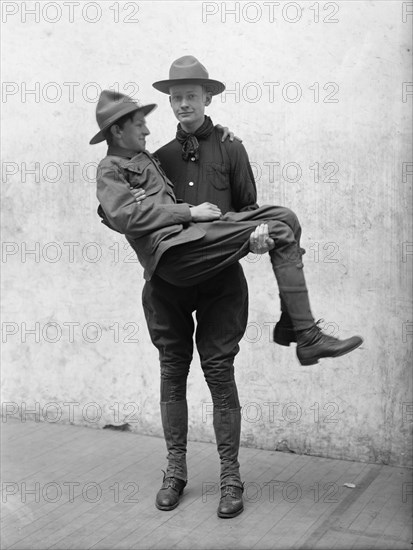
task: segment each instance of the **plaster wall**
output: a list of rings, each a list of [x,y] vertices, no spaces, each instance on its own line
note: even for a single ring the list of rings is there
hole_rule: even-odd
[[[243,141],[255,171],[260,204],[283,204],[296,211],[302,223],[306,273],[314,316],[324,318],[325,329],[341,338],[360,333],[365,339],[363,347],[349,355],[306,368],[299,366],[294,349],[271,344],[271,330],[279,315],[278,291],[267,256],[250,256],[242,261],[250,289],[249,325],[236,361],[236,374],[243,411],[242,445],[404,466],[411,463],[409,447],[412,423],[411,370],[412,317],[411,150],[412,77],[411,72],[411,8],[408,2],[389,1],[295,2],[154,2],[64,2],[2,2],[2,128],[3,249],[2,378],[3,415],[46,421],[72,422],[91,427],[127,423],[138,433],[160,435],[158,358],[147,331],[140,302],[143,284],[142,271],[123,237],[102,226],[96,214],[94,167],[105,154],[105,145],[87,145],[97,130],[94,113],[99,89],[111,87],[139,98],[143,103],[158,102],[159,108],[148,117],[150,152],[174,137],[176,123],[166,97],[150,87],[153,82],[167,77],[171,60],[192,53],[207,66],[211,77],[226,82],[227,92],[215,98],[208,111],[214,122],[229,126]],[[189,379],[190,439],[213,441],[211,400],[196,354]]]

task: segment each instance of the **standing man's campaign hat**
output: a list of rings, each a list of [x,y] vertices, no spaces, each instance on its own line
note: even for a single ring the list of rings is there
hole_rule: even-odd
[[[142,112],[145,116],[155,109],[158,106],[155,104],[141,105],[130,97],[124,94],[110,90],[102,90],[96,109],[96,118],[100,131],[90,140],[89,144],[95,144],[105,140],[105,131],[113,124],[123,116],[136,111]]]
[[[196,84],[204,86],[214,95],[220,94],[225,90],[225,86],[222,82],[208,78],[210,77],[205,67],[193,56],[183,56],[172,63],[169,73],[169,79],[155,82],[152,86],[157,90],[170,95],[170,91],[169,90],[171,86],[182,84]]]

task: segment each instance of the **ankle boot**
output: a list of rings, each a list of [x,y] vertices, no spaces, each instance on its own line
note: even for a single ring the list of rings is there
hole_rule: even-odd
[[[213,417],[213,421],[221,467],[220,483],[221,489],[221,498],[217,512],[219,517],[228,518],[238,516],[243,510],[243,502],[242,497],[243,485],[240,478],[238,456],[240,442],[241,420],[241,409],[216,409],[214,406]]]
[[[217,512],[218,517],[223,518],[232,518],[237,516],[242,513],[243,509],[244,509],[242,495],[244,488],[242,483],[235,480],[227,480],[225,485],[221,486],[221,496]]]
[[[175,478],[186,482],[187,478],[187,470],[186,457],[187,445],[188,415],[187,402],[186,399],[180,401],[160,402],[161,410],[161,416],[165,441],[168,453],[167,456],[168,464],[165,478]]]
[[[346,354],[360,346],[363,340],[358,335],[342,341],[330,336],[323,334],[315,322],[311,312],[307,288],[303,271],[303,265],[297,252],[295,261],[278,265],[275,254],[271,256],[274,272],[276,276],[280,293],[284,301],[296,333],[297,343],[297,357],[302,365],[310,365],[318,363],[318,359],[325,357],[336,357]]]
[[[180,497],[187,482],[173,477],[166,477],[166,472],[164,472],[163,483],[161,487],[156,496],[156,500],[155,504],[158,509],[163,511],[167,511],[175,509],[179,503]]]
[[[329,357],[336,357],[344,355],[352,351],[361,345],[364,340],[357,335],[342,341],[329,335],[323,334],[320,328],[315,323],[311,328],[303,330],[297,331],[297,347],[296,351],[300,364],[306,366],[316,364],[320,358]]]

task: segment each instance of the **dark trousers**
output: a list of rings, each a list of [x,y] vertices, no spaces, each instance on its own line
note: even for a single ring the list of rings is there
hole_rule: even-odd
[[[264,206],[252,211],[239,213],[230,212],[226,214],[219,220],[212,222],[198,223],[199,227],[205,228],[206,234],[202,239],[178,245],[167,250],[161,258],[156,271],[159,277],[176,286],[190,286],[202,283],[245,256],[249,253],[249,238],[252,231],[259,225],[264,222],[268,224],[269,234],[275,241],[275,248],[271,253],[273,265],[280,266],[292,262],[299,262],[301,258],[301,250],[299,246],[301,234],[301,229],[297,216],[288,208],[277,206]]]
[[[248,288],[242,268],[238,263],[234,263],[208,279],[202,283],[183,288],[175,286],[155,275],[151,280],[145,283],[142,296],[145,315],[152,342],[159,351],[161,371],[161,402],[180,401],[186,399],[186,382],[193,355],[194,320],[192,314],[195,310],[197,323],[195,338],[205,379],[210,389],[214,406],[220,409],[232,409],[240,407],[234,376],[234,358],[239,350],[239,343],[246,329],[248,313]]]

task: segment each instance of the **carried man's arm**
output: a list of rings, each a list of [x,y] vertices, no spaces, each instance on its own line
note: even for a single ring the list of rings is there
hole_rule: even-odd
[[[129,183],[118,168],[114,165],[110,167],[98,169],[97,188],[97,196],[100,203],[98,211],[103,223],[112,229],[133,238],[142,237],[164,227],[179,224],[186,224],[192,221],[211,221],[220,218],[221,212],[217,206],[207,203],[194,207],[186,203],[159,204],[152,202],[146,204],[142,202],[142,197],[146,197],[144,191],[139,189],[141,200],[136,201]]]

